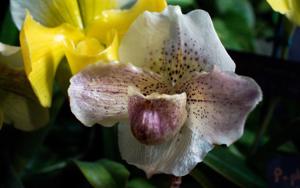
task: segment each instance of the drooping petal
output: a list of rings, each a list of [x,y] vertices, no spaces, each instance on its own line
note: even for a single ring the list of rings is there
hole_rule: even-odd
[[[12,46],[4,44],[0,42],[0,63],[2,63],[13,68],[22,68],[23,66],[22,58],[21,53],[20,47]]]
[[[178,134],[177,134],[170,140],[161,144],[157,145],[146,145],[139,142],[133,135],[130,126],[125,123],[118,125],[118,137],[119,147],[121,154],[122,158],[130,164],[134,165],[141,169],[145,171],[148,177],[158,173],[172,174],[176,176],[183,176],[188,174],[198,163],[202,161],[205,156],[213,147],[213,146],[205,140],[202,136],[185,125],[183,127]]]
[[[186,109],[186,93],[171,95],[153,93],[147,96],[142,95],[139,91],[134,88],[130,87],[128,93],[129,97],[128,102],[128,110],[129,120],[132,132],[136,139],[142,143],[148,145],[160,144],[167,141],[175,136],[181,128],[185,122],[187,114]]]
[[[19,47],[7,45],[3,43],[0,42],[0,52],[1,56],[10,56],[15,54],[19,52],[18,51],[21,49]]]
[[[211,73],[195,73],[190,77],[193,77],[177,87],[177,92],[185,91],[187,94],[187,103],[188,117],[186,123],[191,130],[202,136],[202,138],[211,144],[224,144],[229,145],[242,136],[245,121],[248,114],[262,99],[262,95],[260,87],[251,78],[239,76],[233,73],[223,72],[215,67]]]
[[[50,27],[59,26],[60,24],[67,23],[79,28],[83,28],[83,24],[81,18],[80,11],[78,6],[77,1],[71,0],[17,0],[10,0],[11,9],[12,17],[15,23],[20,30],[25,19],[26,11],[27,9],[31,13],[36,20],[46,26]]]
[[[220,41],[215,31],[210,17],[207,12],[200,10],[196,10],[191,12],[186,15],[182,14],[179,6],[169,6],[162,14],[146,12],[137,18],[121,42],[119,53],[121,61],[130,62],[137,66],[149,68],[158,73],[163,74],[174,84],[180,79],[194,71],[211,70],[214,65],[218,66],[224,71],[234,71],[235,67],[234,63],[227,53]]]
[[[18,95],[14,93],[8,92],[5,91],[0,89],[0,98],[1,96],[0,106],[2,107],[4,119],[4,123],[11,124],[16,128],[20,130],[27,131],[31,131],[35,130],[44,126],[48,123],[49,119],[49,115],[48,110],[42,107],[37,100],[32,100],[31,98],[27,98],[21,95]]]
[[[32,86],[42,105],[48,108],[51,104],[53,81],[57,67],[64,55],[64,46],[67,41],[72,41],[76,42],[83,38],[83,34],[77,29],[68,24],[64,24],[55,28],[50,28],[44,27],[38,23],[34,21],[32,17],[28,14],[24,23],[20,36],[20,40],[24,62],[25,70],[29,80]]]
[[[267,1],[274,10],[281,13],[282,14],[286,15],[289,19],[298,25],[300,25],[300,4],[299,0],[267,0]]]
[[[93,64],[100,61],[109,61],[118,60],[118,49],[119,45],[118,38],[117,34],[114,32],[108,34],[107,44],[110,44],[106,47],[101,44],[100,44],[98,40],[94,38],[86,38],[81,41],[76,45],[70,41],[66,47],[66,56],[72,72],[72,74],[75,74],[81,70],[85,67],[90,64]]]
[[[10,63],[2,63],[0,60],[0,107],[2,116],[2,120],[6,123],[12,124],[18,129],[26,131],[30,131],[45,126],[49,119],[48,109],[42,107],[36,97],[32,90],[31,86],[26,77],[24,70],[17,66],[17,68],[14,67],[12,62]],[[9,62],[9,58],[12,57],[11,61],[15,60],[14,54],[9,55],[11,56],[6,56],[6,58]],[[21,62],[21,57],[17,60]],[[1,60],[2,55],[0,55]]]
[[[165,93],[169,88],[160,80],[162,80],[160,76],[152,72],[144,71],[129,64],[109,63],[100,62],[89,66],[85,69],[72,77],[70,86],[68,92],[69,94],[71,110],[76,117],[86,126],[91,126],[96,123],[108,126],[112,126],[117,121],[128,118],[128,87],[130,86],[137,87],[143,94],[147,95],[155,91],[158,92]]]
[[[123,34],[127,31],[132,22],[136,19],[136,17],[142,13],[147,10],[150,11],[155,11],[159,12],[163,10],[167,5],[166,1],[164,0],[138,0],[134,6],[132,8],[128,9],[121,10],[119,9],[103,11],[101,15],[94,22],[87,26],[87,27],[86,31],[88,36],[97,38],[101,41],[105,40],[106,33],[110,32],[113,29],[117,30],[119,35],[119,38],[122,38]]]
[[[26,77],[25,73],[23,69],[15,68],[4,63],[3,64],[0,60],[0,89],[23,96],[32,100],[36,98]],[[9,57],[10,56],[6,57],[9,58]]]

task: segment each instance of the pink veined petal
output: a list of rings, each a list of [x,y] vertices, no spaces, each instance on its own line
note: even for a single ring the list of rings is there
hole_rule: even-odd
[[[110,126],[119,121],[128,117],[128,86],[137,87],[143,94],[147,95],[155,91],[165,93],[169,88],[165,83],[161,82],[162,78],[158,75],[154,73],[140,69],[129,64],[125,64],[113,63],[105,64],[105,62],[99,62],[101,63],[91,65],[71,78],[71,84],[68,91],[70,100],[71,110],[80,121],[87,126],[91,126],[96,123],[99,123],[103,125]]]
[[[229,145],[242,136],[245,122],[247,116],[250,112],[262,99],[262,94],[260,88],[253,79],[247,77],[239,76],[234,73],[223,72],[215,67],[212,72],[200,74],[201,73],[194,73],[191,80],[188,80],[177,86],[177,92],[185,91],[187,94],[187,104],[188,116],[186,124],[193,131],[199,133],[209,144],[224,144]]]

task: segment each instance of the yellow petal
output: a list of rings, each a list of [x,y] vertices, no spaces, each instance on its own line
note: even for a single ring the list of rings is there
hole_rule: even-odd
[[[285,15],[293,22],[298,25],[300,25],[300,1],[298,0],[267,0],[267,1],[274,10],[280,13]]]
[[[107,41],[110,41],[108,46],[105,48],[106,47],[97,40],[98,39],[88,37],[82,40],[76,45],[75,44],[70,42],[67,46],[66,51],[66,56],[70,66],[73,75],[74,74],[75,74],[81,70],[85,67],[90,64],[93,64],[102,60],[106,60],[110,61],[119,59],[118,58],[118,46],[119,46],[117,34],[115,33],[112,38],[112,34],[107,36]]]
[[[290,0],[290,7],[291,7],[289,12],[287,13],[287,17],[296,24],[299,25],[300,25],[300,1],[298,0]]]
[[[20,36],[20,40],[24,62],[25,70],[29,80],[39,100],[44,107],[49,107],[51,103],[53,82],[56,70],[59,63],[64,55],[64,43],[68,40],[76,41],[80,40],[83,36],[79,29],[75,28],[68,24],[64,24],[55,28],[49,28],[45,27],[34,21],[30,14],[28,13],[25,20]]]
[[[130,9],[126,10],[108,10],[103,12],[102,15],[97,18],[94,22],[87,26],[86,31],[88,36],[94,37],[99,39],[100,41],[104,40],[103,36],[106,36],[106,33],[110,31],[112,29],[116,29],[118,32],[120,40],[123,35],[128,29],[131,24],[136,18],[138,16],[146,10],[156,12],[161,12],[167,5],[166,1],[164,0],[138,0],[136,4]]]
[[[281,13],[284,14],[289,11],[289,3],[288,1],[290,0],[267,0],[268,4],[269,3],[273,10]]]
[[[84,25],[86,26],[94,20],[101,15],[102,11],[106,10],[113,9],[117,8],[117,4],[116,0],[80,0],[78,1],[80,10]]]

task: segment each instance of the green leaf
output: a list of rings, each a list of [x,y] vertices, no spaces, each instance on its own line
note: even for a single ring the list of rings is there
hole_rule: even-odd
[[[130,180],[127,186],[127,188],[155,188],[155,186],[154,186],[147,181],[147,180],[140,178],[137,178]]]
[[[129,171],[121,164],[112,161],[106,160],[98,160],[100,161],[93,162],[89,162],[75,161],[75,163],[79,168],[82,173],[90,184],[95,188],[116,188],[125,187],[129,176]]]
[[[234,183],[242,187],[266,187],[266,185],[264,181],[251,170],[249,168],[246,164],[245,161],[231,153],[228,149],[219,147],[221,148],[216,148],[208,154],[204,160],[204,163],[217,172]]]
[[[221,0],[216,0],[216,3],[218,11],[222,14],[225,15],[233,14],[237,16],[243,20],[244,22],[241,24],[246,24],[249,28],[253,28],[255,24],[255,16],[254,11],[251,5],[248,0],[225,0],[227,1]]]
[[[50,109],[50,119],[48,125],[38,130],[33,131],[29,132],[18,131],[14,130],[9,138],[6,145],[12,150],[12,162],[18,174],[22,176],[26,175],[28,169],[30,169],[32,164],[41,148],[44,143],[44,141],[50,130],[55,123],[59,112],[65,100],[65,97],[61,95],[54,95],[54,99],[52,105]],[[35,113],[31,115],[36,115]]]
[[[198,168],[194,168],[190,173],[191,176],[204,188],[215,188],[215,187],[209,178],[199,169]]]
[[[246,0],[225,0],[227,1],[220,0],[216,0],[217,9],[219,14],[214,18],[214,24],[217,32],[222,42],[226,48],[237,50],[250,51],[250,52],[254,50],[254,36],[255,16],[254,12],[250,3]]]
[[[20,179],[17,175],[10,162],[10,161],[7,156],[2,156],[5,155],[3,151],[0,155],[3,155],[1,156],[0,157],[0,187],[10,188],[23,188],[23,187],[22,183]]]
[[[243,48],[243,47],[240,43],[236,38],[236,35],[231,30],[222,19],[216,18],[214,19],[213,20],[214,26],[219,37],[225,47],[231,49],[238,50],[242,50]]]
[[[298,151],[298,150],[293,142],[289,141],[290,142],[287,142],[283,144],[278,147],[278,151],[288,153],[297,153]]]
[[[195,3],[195,1],[193,0],[168,0],[168,4],[173,5],[178,5],[182,7],[190,7],[194,5]]]
[[[14,24],[12,20],[12,18],[9,9],[7,9],[3,22],[1,23],[0,36],[0,41],[7,44],[14,45],[18,45],[19,37],[19,32],[15,25]]]

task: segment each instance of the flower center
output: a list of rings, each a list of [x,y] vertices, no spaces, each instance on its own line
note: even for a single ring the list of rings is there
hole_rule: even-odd
[[[85,39],[80,41],[77,45],[75,51],[80,54],[83,55],[96,55],[101,52],[105,49],[105,46],[101,44],[100,44],[98,40],[94,38],[85,38]]]

